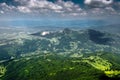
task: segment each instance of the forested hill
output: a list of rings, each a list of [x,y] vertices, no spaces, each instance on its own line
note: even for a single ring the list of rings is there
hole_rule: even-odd
[[[77,54],[100,52],[107,52],[116,53],[120,54],[120,36],[117,35],[104,32],[97,31],[92,29],[84,30],[73,30],[66,28],[66,29],[58,31],[43,31],[31,34],[25,35],[23,34],[19,36],[24,36],[24,38],[20,38],[18,37],[17,39],[5,41],[2,42],[0,48],[0,60],[10,59],[12,57],[17,57],[34,54],[52,53],[61,54],[68,56],[70,55],[74,55],[74,53],[79,53]]]

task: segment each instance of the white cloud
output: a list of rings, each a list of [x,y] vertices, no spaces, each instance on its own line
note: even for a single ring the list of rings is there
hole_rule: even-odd
[[[64,3],[63,1],[64,7],[70,8],[74,6],[74,3],[73,3],[69,1]]]
[[[113,2],[113,0],[102,0],[102,3],[106,4],[106,5],[114,3]]]
[[[87,4],[91,4],[92,0],[84,0],[84,3]]]
[[[98,15],[110,13],[108,14],[117,14],[116,10],[113,8],[112,7],[110,4],[113,3],[113,0],[108,0],[110,1],[106,0],[84,0],[84,3],[88,5],[89,6],[93,6],[95,7],[85,10],[87,9],[82,9],[79,5],[72,3],[74,2],[68,1],[58,0],[58,1],[54,3],[52,2],[50,2],[46,0],[13,0],[15,1],[20,4],[17,6],[12,5],[8,5],[5,3],[1,3],[0,6],[1,7],[0,10],[0,14],[17,14],[17,15],[19,14],[26,15],[24,14],[29,15],[27,14],[32,15],[37,15],[35,16],[46,15],[44,16],[49,15],[49,16],[53,15],[57,15],[61,16],[61,15],[65,16],[69,16],[69,15],[74,17],[75,16],[85,16],[89,14],[90,15],[94,15],[98,14]],[[117,6],[119,5],[120,7],[120,4],[114,4]],[[102,7],[101,9],[101,6],[105,6],[104,8]]]
[[[0,4],[0,6],[2,10],[0,10],[0,11],[4,11],[2,12],[1,13],[5,12],[3,13],[13,13],[11,12],[18,14],[16,13],[21,14],[21,13],[25,14],[29,14],[40,15],[42,14],[43,15],[55,15],[53,14],[63,15],[63,14],[65,15],[74,14],[74,16],[76,15],[80,15],[84,10],[81,9],[79,5],[75,4],[74,3],[70,1],[65,1],[67,2],[60,0],[59,0],[56,2],[55,3],[47,1],[48,0],[13,0],[18,3],[20,4],[17,6],[12,6],[8,5],[5,3]]]
[[[98,7],[108,6],[109,5],[113,3],[113,0],[84,0],[84,3],[87,5]]]
[[[23,6],[18,6],[17,9],[21,12],[26,13],[30,13],[32,11],[28,8]]]
[[[13,6],[9,6],[5,3],[1,3],[0,6],[2,10],[7,11],[13,10],[15,7]]]
[[[89,15],[94,15],[92,16],[97,15],[98,16],[99,15],[106,16],[113,15],[117,15],[115,16],[119,15],[120,11],[119,8],[120,10],[120,5],[118,3],[120,2],[116,2],[113,0],[84,0],[84,3],[87,5],[88,9],[86,10]],[[113,8],[113,6],[114,6],[114,7]],[[116,8],[117,8],[117,9],[116,10]]]
[[[105,9],[112,12],[116,12],[115,9],[114,9],[111,7],[106,7]]]
[[[5,3],[0,3],[0,13],[3,14],[9,14],[15,12],[16,12],[16,7],[14,6],[10,6]]]
[[[4,14],[4,11],[1,10],[0,13],[3,14]]]
[[[62,14],[66,15],[73,14],[73,13],[77,15],[78,15],[82,12],[82,8],[81,10],[80,6],[77,5],[70,1],[67,1],[65,2],[61,0],[59,0],[55,3],[50,2],[46,0],[14,0],[19,3],[21,4],[15,8],[19,11],[17,12],[26,13],[30,13],[30,14],[34,13],[32,14],[39,13],[37,14],[46,13],[44,14],[48,13],[49,15],[50,13],[54,14],[52,13],[57,14],[58,13],[64,15]]]

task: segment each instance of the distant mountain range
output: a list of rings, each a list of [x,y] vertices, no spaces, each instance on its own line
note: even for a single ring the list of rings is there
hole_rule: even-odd
[[[30,55],[34,53],[35,54],[50,53],[54,53],[61,54],[67,56],[73,55],[75,53],[81,54],[86,53],[101,52],[105,52],[120,53],[120,36],[118,35],[112,34],[105,32],[103,32],[91,29],[83,30],[72,30],[68,28],[63,29],[65,30],[55,31],[43,31],[27,35],[28,36],[21,34],[25,37],[14,39],[16,40],[8,41],[7,41],[5,45],[0,46],[0,58],[1,60],[10,58],[11,57],[16,57]]]
[[[91,28],[99,31],[103,31],[113,34],[120,34],[120,24],[112,24],[114,25],[109,25],[96,27],[91,27]]]

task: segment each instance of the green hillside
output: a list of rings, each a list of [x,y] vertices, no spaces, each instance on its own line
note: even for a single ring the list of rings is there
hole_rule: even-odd
[[[103,57],[103,53],[96,53],[92,54],[85,54],[81,57],[68,57],[57,55],[50,54],[46,54],[42,56],[40,55],[30,56],[18,59],[13,60],[4,65],[4,73],[2,73],[3,75],[1,78],[1,80],[119,80],[120,78],[120,69],[117,69],[115,68],[120,66],[120,65],[116,62],[111,62],[108,58],[109,55],[113,55],[115,59],[117,59],[118,56],[115,56],[114,54],[108,53],[110,54],[106,53]],[[120,61],[118,58],[118,63]],[[113,63],[117,63],[116,64],[113,64]]]
[[[94,53],[99,51],[115,53],[120,54],[120,46],[119,39],[120,41],[120,36],[119,36],[112,34],[104,32],[102,32],[90,29],[86,30],[72,30],[67,28],[61,31],[50,31],[46,33],[49,33],[45,35],[41,35],[46,32],[45,31],[32,34],[28,34],[27,37],[23,38],[19,38],[11,41],[6,42],[6,44],[0,46],[0,60],[4,60],[9,59],[12,57],[20,57],[24,55],[31,55],[31,53],[35,54],[52,53],[67,55],[70,55],[74,53],[82,54],[87,53]]]
[[[48,33],[45,35],[41,35],[46,32],[43,31],[36,33],[27,35],[30,37],[16,39],[5,44],[0,46],[0,80],[120,80],[120,46],[119,44],[120,36],[103,32],[98,31],[90,29],[86,30],[78,30],[80,31],[73,30],[66,28],[65,30],[59,31],[47,32]]]

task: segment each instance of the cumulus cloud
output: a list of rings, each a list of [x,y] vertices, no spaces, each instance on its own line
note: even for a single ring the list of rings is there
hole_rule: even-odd
[[[92,0],[85,0],[84,3],[87,4],[91,4],[92,2]]]
[[[84,3],[87,7],[87,13],[91,15],[101,15],[105,16],[114,15],[120,15],[120,11],[118,11],[119,9],[118,8],[120,7],[119,2],[117,2],[114,0],[84,0]]]
[[[52,15],[56,14],[63,15],[69,15],[73,14],[73,16],[77,15],[81,15],[80,13],[84,12],[80,7],[79,5],[75,4],[74,3],[70,1],[65,1],[67,2],[60,0],[59,0],[56,2],[55,3],[47,1],[48,0],[13,0],[16,2],[20,4],[16,6],[7,5],[6,3],[1,3],[0,6],[1,8],[0,13],[3,13],[12,12],[12,11],[16,13],[21,13],[26,14],[24,13],[31,14],[35,14],[33,15],[38,14],[40,15],[41,14],[47,14]]]
[[[107,5],[114,3],[113,2],[113,0],[102,0],[102,4],[103,3]]]
[[[9,6],[5,3],[0,3],[0,13],[4,14],[7,13],[15,12],[16,10],[15,6]]]
[[[5,3],[0,3],[0,14],[11,14],[15,15],[13,14],[21,15],[19,14],[26,15],[34,15],[38,16],[43,15],[47,16],[45,15],[51,16],[49,15],[56,16],[54,15],[61,16],[74,16],[72,17],[79,16],[96,15],[113,14],[117,14],[120,12],[116,11],[117,10],[112,7],[112,4],[115,2],[112,0],[84,0],[84,4],[88,6],[89,8],[90,9],[85,9],[80,7],[80,5],[78,5],[72,2],[73,1],[68,1],[58,0],[54,3],[46,0],[13,0],[18,4],[17,6],[13,5],[9,5]],[[113,4],[117,7],[118,5],[120,9],[120,4],[116,3],[118,4]]]
[[[84,0],[84,3],[87,5],[95,7],[102,7],[107,6],[113,3],[113,0]]]

